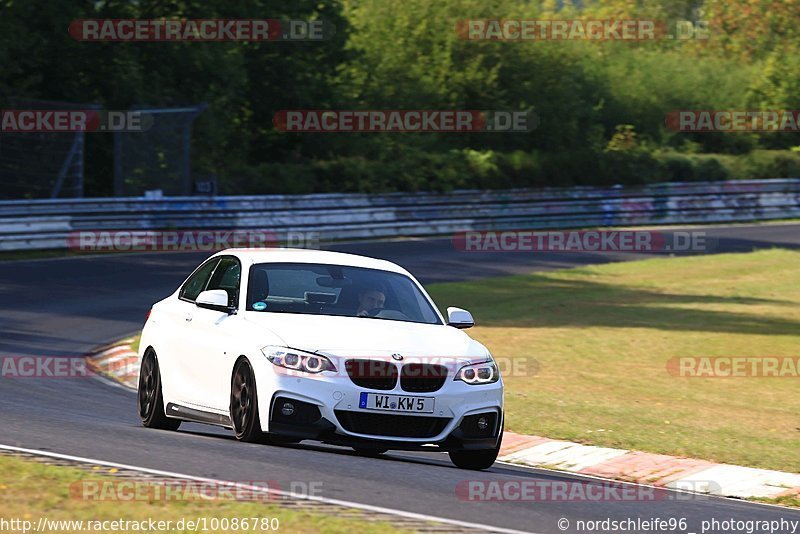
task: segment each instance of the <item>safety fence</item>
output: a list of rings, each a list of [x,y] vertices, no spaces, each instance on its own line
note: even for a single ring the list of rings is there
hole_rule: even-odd
[[[446,235],[468,230],[533,229],[737,222],[783,219],[800,217],[800,178],[715,182],[663,183],[637,187],[582,187],[485,191],[467,190],[444,193],[333,194],[199,197],[62,199],[1,201],[0,206],[0,250],[47,249],[66,248],[69,234],[84,231],[113,230],[259,229],[277,232],[318,232],[323,240],[362,239]]]

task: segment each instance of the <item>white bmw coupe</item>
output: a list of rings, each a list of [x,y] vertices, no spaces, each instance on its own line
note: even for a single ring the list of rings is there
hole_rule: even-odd
[[[503,384],[497,366],[487,348],[461,331],[474,325],[470,312],[450,307],[445,320],[419,282],[403,268],[387,261],[342,253],[293,249],[231,249],[215,254],[199,266],[173,294],[152,306],[140,342],[141,366],[138,389],[138,412],[145,427],[176,430],[183,421],[216,425],[232,429],[239,440],[251,442],[290,443],[308,439],[351,447],[363,455],[379,455],[391,449],[445,450],[458,468],[486,469],[496,461],[503,434]]]

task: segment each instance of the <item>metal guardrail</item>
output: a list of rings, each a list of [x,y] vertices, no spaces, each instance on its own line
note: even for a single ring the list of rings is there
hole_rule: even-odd
[[[346,239],[444,235],[467,230],[572,228],[582,227],[737,222],[793,218],[800,217],[800,178],[715,182],[663,183],[637,187],[589,187],[503,190],[499,191],[456,191],[447,193],[333,194],[204,197],[62,199],[0,201],[0,250],[44,249],[65,248],[70,232],[98,230],[221,229],[257,229],[281,232],[318,231],[323,239]]]

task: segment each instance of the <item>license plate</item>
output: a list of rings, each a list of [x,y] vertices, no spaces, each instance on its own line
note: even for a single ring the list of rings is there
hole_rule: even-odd
[[[413,397],[396,395],[380,394],[362,392],[360,395],[360,401],[359,406],[361,409],[394,411],[398,412],[417,413],[433,413],[434,407],[435,399],[431,397]]]

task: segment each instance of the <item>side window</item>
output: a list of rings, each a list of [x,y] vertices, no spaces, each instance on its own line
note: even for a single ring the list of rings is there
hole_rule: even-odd
[[[219,262],[217,258],[201,266],[186,282],[180,292],[179,298],[194,301],[201,292],[205,290],[214,269]]]
[[[217,289],[224,289],[228,294],[228,306],[237,306],[241,271],[241,267],[239,261],[234,258],[222,258],[212,276],[206,289],[208,290]]]

